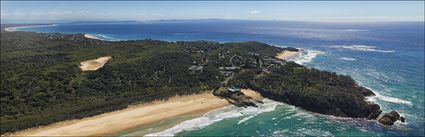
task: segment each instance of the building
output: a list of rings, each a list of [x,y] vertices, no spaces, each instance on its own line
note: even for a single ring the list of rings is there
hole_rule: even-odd
[[[236,93],[241,91],[241,89],[239,88],[235,88],[231,87],[233,88],[228,88],[227,90],[232,93]]]

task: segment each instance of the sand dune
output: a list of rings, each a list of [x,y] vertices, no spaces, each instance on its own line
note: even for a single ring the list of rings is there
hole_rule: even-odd
[[[105,63],[109,62],[107,61],[113,58],[110,56],[103,56],[105,57],[101,57],[97,59],[87,60],[80,63],[81,66],[80,67],[82,71],[93,71],[98,70],[98,69],[103,67]]]

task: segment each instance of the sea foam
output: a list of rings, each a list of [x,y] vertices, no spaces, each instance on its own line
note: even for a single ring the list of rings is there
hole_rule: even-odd
[[[403,104],[411,106],[413,105],[411,101],[409,101],[398,98],[382,95],[379,94],[375,92],[376,96],[370,97],[367,99],[370,101],[376,101],[376,99],[377,99],[388,102],[399,104]]]
[[[377,99],[382,101],[391,102],[389,103],[403,104],[411,106],[414,104],[410,101],[409,101],[398,98],[382,95],[378,92],[369,87],[365,86],[359,82],[359,85],[361,85],[366,88],[370,90],[374,93],[375,93],[375,96],[367,97],[366,96],[367,101],[375,102],[376,100]]]
[[[84,36],[88,38],[101,40],[106,41],[120,41],[120,39],[114,38],[111,37],[103,34],[84,34]]]
[[[370,30],[362,29],[345,29],[342,31],[355,32],[366,32]]]
[[[238,124],[242,123],[252,118],[261,113],[273,111],[276,109],[277,105],[281,104],[281,103],[267,99],[263,99],[264,104],[258,104],[258,107],[252,107],[244,108],[233,106],[229,106],[211,111],[206,113],[202,116],[197,118],[185,121],[173,127],[157,133],[152,133],[144,136],[173,136],[178,133],[185,131],[189,131],[203,128],[214,123],[221,121],[225,119],[235,118],[244,116],[248,117],[244,118],[238,122]]]
[[[325,53],[321,51],[311,50],[306,50],[302,52],[298,55],[298,56],[292,59],[288,59],[291,61],[295,61],[294,62],[302,65],[303,64],[311,62],[315,57],[319,55],[323,54]]]
[[[353,61],[357,61],[355,60],[357,59],[353,58],[341,57],[343,58],[338,58],[342,60]]]
[[[376,46],[358,45],[333,45],[335,46],[331,46],[331,48],[346,49],[356,51],[361,51],[374,52],[378,52],[389,53],[396,52],[393,50],[378,49]]]

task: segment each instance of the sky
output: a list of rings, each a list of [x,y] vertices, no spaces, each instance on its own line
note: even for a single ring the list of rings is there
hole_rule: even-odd
[[[91,1],[87,2],[83,1],[28,1],[24,2],[18,1],[1,1],[1,24],[16,23],[52,23],[76,21],[139,21],[169,19],[236,19],[259,20],[279,20],[302,21],[349,22],[390,21],[424,21],[424,1],[395,1],[391,2],[387,1],[318,1],[314,2],[310,1],[269,1],[265,2],[251,1],[149,1],[129,1],[125,2],[103,1]]]

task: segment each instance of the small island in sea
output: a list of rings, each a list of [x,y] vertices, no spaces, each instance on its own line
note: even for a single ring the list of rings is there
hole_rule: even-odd
[[[80,136],[97,135],[115,135],[121,131],[144,125],[149,125],[168,118],[188,114],[202,114],[214,109],[229,105],[244,107],[256,107],[265,98],[289,104],[316,113],[341,117],[362,118],[370,120],[376,119],[381,115],[379,122],[385,125],[391,125],[398,120],[404,122],[404,118],[394,111],[383,114],[379,105],[367,101],[367,97],[376,95],[371,91],[359,85],[351,77],[307,67],[287,60],[305,50],[290,47],[282,48],[258,42],[229,42],[223,43],[207,41],[179,41],[171,42],[156,40],[102,41],[82,34],[37,33],[29,32],[2,32],[1,37],[1,126],[1,135],[35,135],[40,136],[57,135]],[[122,126],[110,126],[118,123]]]

